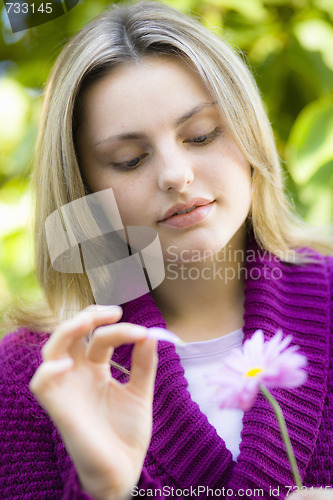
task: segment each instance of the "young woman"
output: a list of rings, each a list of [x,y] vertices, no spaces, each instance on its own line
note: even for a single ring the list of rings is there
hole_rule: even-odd
[[[286,498],[294,483],[273,411],[260,396],[250,411],[221,411],[210,403],[211,390],[203,381],[202,373],[218,374],[220,359],[261,328],[267,340],[281,328],[308,358],[308,380],[300,389],[274,391],[284,413],[305,488],[321,488],[315,494],[326,499],[333,484],[332,311],[333,258],[323,256],[325,246],[312,238],[287,205],[273,135],[251,75],[236,52],[194,20],[162,4],[147,2],[126,6],[112,6],[70,40],[58,58],[47,85],[34,176],[36,195],[36,252],[37,272],[48,306],[21,320],[22,327],[1,342],[1,499],[126,499],[134,496],[160,498],[168,496],[210,498]],[[157,232],[164,257],[165,279],[156,289],[121,305],[98,306],[86,273],[56,271],[52,264],[45,234],[46,217],[77,199],[111,188],[124,226],[146,226]],[[171,329],[186,343],[182,347],[148,338],[147,329],[154,326]]]

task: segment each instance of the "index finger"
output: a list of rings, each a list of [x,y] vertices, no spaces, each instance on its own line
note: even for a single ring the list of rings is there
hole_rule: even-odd
[[[43,360],[45,361],[57,359],[68,356],[70,350],[76,342],[88,335],[91,331],[100,326],[116,323],[122,317],[122,309],[118,306],[112,306],[101,309],[89,306],[89,308],[85,309],[76,315],[75,317],[65,321],[58,326],[51,335],[50,338],[44,346],[42,352]]]

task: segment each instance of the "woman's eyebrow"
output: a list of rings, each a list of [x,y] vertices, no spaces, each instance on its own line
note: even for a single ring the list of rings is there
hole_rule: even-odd
[[[97,142],[93,146],[94,148],[100,144],[109,141],[114,141],[137,140],[141,140],[146,138],[145,134],[138,132],[131,132],[108,137]],[[207,103],[202,103],[196,106],[191,110],[177,119],[175,123],[175,127],[178,127],[197,114],[207,107],[215,106],[216,102],[211,102]]]
[[[175,126],[178,127],[197,114],[207,107],[214,106],[217,104],[214,102],[210,102],[208,103],[202,103],[198,105],[188,112],[181,117],[175,122]]]
[[[108,137],[104,139],[99,140],[98,142],[93,145],[94,148],[100,144],[109,141],[134,140],[140,140],[146,138],[145,134],[138,132],[128,132],[130,133],[126,133]]]

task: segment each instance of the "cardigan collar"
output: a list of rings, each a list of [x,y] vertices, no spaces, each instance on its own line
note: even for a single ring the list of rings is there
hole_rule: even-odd
[[[190,396],[180,359],[173,345],[167,342],[158,341],[159,362],[156,379],[153,409],[153,432],[145,463],[146,467],[165,479],[165,483],[180,488],[199,485],[206,485],[212,488],[228,487],[235,491],[239,488],[262,488],[267,498],[271,495],[271,488],[278,488],[282,499],[287,492],[286,486],[294,484],[286,454],[274,413],[267,401],[259,394],[252,408],[244,414],[239,457],[236,463],[217,432]],[[262,329],[266,340],[270,339],[280,327],[285,335],[293,334],[293,343],[300,346],[300,352],[308,357],[308,379],[302,387],[295,389],[276,389],[272,391],[282,408],[302,478],[315,448],[326,392],[326,384],[329,356],[330,284],[324,259],[316,254],[314,263],[303,265],[294,265],[283,263],[258,247],[254,241],[250,241],[245,264],[244,342],[258,329]],[[148,294],[123,305],[123,320],[150,327],[154,326],[167,327],[164,320],[152,297]],[[116,361],[129,369],[132,346],[126,345],[115,350]],[[125,376],[114,370],[113,375],[124,382]]]

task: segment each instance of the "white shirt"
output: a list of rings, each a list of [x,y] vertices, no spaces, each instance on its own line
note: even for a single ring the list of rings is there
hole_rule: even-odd
[[[219,409],[217,402],[212,401],[217,386],[209,384],[205,377],[207,373],[210,376],[218,373],[221,364],[221,360],[228,355],[231,350],[242,347],[243,332],[241,329],[218,338],[199,342],[191,342],[184,345],[176,345],[176,351],[180,357],[182,365],[185,371],[185,375],[188,382],[188,389],[191,395],[192,400],[196,402],[199,406],[201,411],[206,415],[209,421],[216,429],[220,437],[225,441],[227,447],[231,452],[235,461],[239,453],[240,435],[242,428],[242,419],[244,411],[236,409]]]

